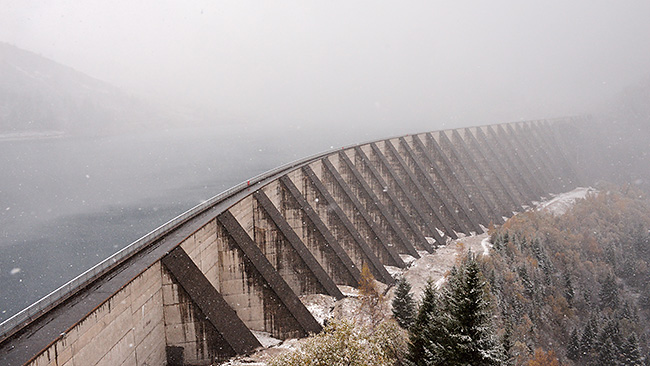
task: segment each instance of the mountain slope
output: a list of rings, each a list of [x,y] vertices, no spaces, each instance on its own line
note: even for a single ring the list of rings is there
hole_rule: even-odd
[[[162,113],[146,103],[124,93],[115,87],[28,51],[0,42],[0,133],[38,133],[55,131],[73,135],[79,135],[113,133],[146,128],[163,121]]]

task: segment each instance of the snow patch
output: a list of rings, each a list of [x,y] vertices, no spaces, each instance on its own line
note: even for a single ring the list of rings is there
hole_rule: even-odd
[[[343,295],[347,297],[358,297],[359,295],[359,291],[355,288],[350,286],[344,285],[339,285],[337,286]]]
[[[397,267],[393,266],[386,265],[384,266],[388,273],[394,278],[396,278],[396,276],[398,276],[402,274],[403,270]]]
[[[299,296],[301,301],[309,311],[312,315],[319,323],[319,324],[324,325],[326,320],[331,317],[331,312],[333,308],[336,301],[334,297],[322,294],[310,294],[308,295]]]
[[[482,239],[481,244],[483,251],[482,255],[485,256],[489,256],[489,250],[494,247],[493,246],[491,242],[489,237],[485,237],[487,238]]]
[[[400,254],[399,256],[406,265],[409,266],[415,261],[416,261],[416,258],[410,255],[406,254]]]
[[[251,330],[251,331],[263,347],[267,348],[271,347],[276,346],[282,343],[282,341],[278,339],[272,337],[270,333],[265,332],[261,331]]]
[[[598,191],[591,187],[579,187],[574,190],[556,195],[551,199],[537,204],[536,210],[541,211],[546,211],[555,216],[563,215],[578,199],[584,199],[588,194],[592,194]]]

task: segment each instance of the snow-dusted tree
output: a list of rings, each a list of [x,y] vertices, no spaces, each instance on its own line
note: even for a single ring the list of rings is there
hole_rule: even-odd
[[[625,342],[622,348],[622,359],[621,364],[627,366],[639,366],[643,365],[643,363],[639,347],[639,343],[637,339],[636,334],[633,332],[628,338]]]
[[[392,302],[392,311],[393,315],[400,326],[405,329],[409,329],[415,320],[416,310],[416,305],[411,292],[411,285],[403,276],[397,279],[397,287],[395,292],[395,296]]]
[[[567,346],[567,358],[573,361],[580,359],[582,357],[581,352],[580,337],[577,329],[574,329],[570,336],[569,344]]]
[[[611,339],[607,339],[604,343],[599,345],[598,350],[598,361],[600,365],[617,365],[618,356],[618,352]]]
[[[608,274],[606,278],[603,280],[601,290],[599,294],[600,296],[601,308],[608,308],[613,310],[617,309],[620,302],[619,295],[618,284],[617,286],[615,278],[612,274]]]
[[[415,324],[412,331],[409,360],[413,365],[478,365],[501,365],[503,357],[500,345],[496,338],[492,322],[492,312],[487,285],[473,253],[469,252],[459,266],[452,269],[446,284],[442,289],[440,296],[437,296],[433,285],[429,283]]]
[[[439,301],[439,297],[435,285],[430,279],[425,286],[423,293],[422,298],[414,324],[410,327],[407,361],[407,365],[419,366],[442,364],[443,359],[439,357],[442,352],[439,348],[441,344],[435,340],[445,339],[446,333],[446,329],[442,323],[442,316]]]

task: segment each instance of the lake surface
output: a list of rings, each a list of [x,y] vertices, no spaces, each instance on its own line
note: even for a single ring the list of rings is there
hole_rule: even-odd
[[[0,321],[5,320],[105,258],[191,207],[247,179],[285,163],[326,149],[330,142],[323,139],[305,140],[301,134],[275,131],[271,129],[232,126],[209,129],[182,129],[153,132],[146,135],[81,138],[69,137],[0,142]]]

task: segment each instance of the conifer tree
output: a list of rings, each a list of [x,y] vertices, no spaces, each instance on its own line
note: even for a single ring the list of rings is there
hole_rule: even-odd
[[[584,356],[589,354],[592,350],[594,346],[596,336],[598,331],[596,322],[594,318],[587,322],[584,328],[580,342],[580,353]]]
[[[412,335],[409,361],[415,365],[447,365],[451,366],[462,365],[500,365],[503,358],[501,348],[494,334],[492,322],[492,311],[486,282],[482,275],[474,254],[470,252],[457,269],[453,268],[438,300],[432,284],[428,284],[428,292],[434,295],[427,298],[426,292]]]
[[[394,298],[392,302],[392,312],[399,325],[403,328],[408,330],[415,320],[416,310],[415,302],[411,293],[411,286],[407,280],[403,277],[400,277],[397,281],[397,286]]]
[[[600,365],[615,365],[618,358],[617,352],[616,348],[612,342],[611,339],[607,339],[604,343],[600,345],[598,353],[598,361]]]
[[[622,348],[622,365],[629,366],[639,366],[643,365],[641,354],[640,355],[639,343],[635,333],[633,331],[625,342]]]
[[[573,285],[570,274],[567,272],[565,272],[565,291],[564,295],[566,299],[569,306],[573,306],[573,300],[575,296],[575,291],[573,287]]]
[[[618,285],[616,284],[615,277],[610,273],[605,279],[602,284],[600,295],[601,309],[609,308],[613,310],[616,310],[619,304],[619,300]]]
[[[508,319],[505,323],[505,327],[504,332],[502,339],[503,359],[503,365],[509,366],[515,364],[515,358],[512,353],[512,350],[514,346],[513,339],[513,335],[512,324]]]
[[[567,358],[573,361],[580,359],[582,355],[580,348],[580,338],[577,329],[574,329],[570,336],[569,343],[567,347]]]
[[[435,352],[431,349],[433,345],[431,339],[441,338],[445,336],[444,331],[445,330],[440,322],[440,315],[439,296],[437,292],[435,284],[429,279],[424,289],[421,302],[415,321],[410,329],[409,338],[408,353],[406,361],[408,365],[417,366],[424,366],[434,364],[432,357]]]

